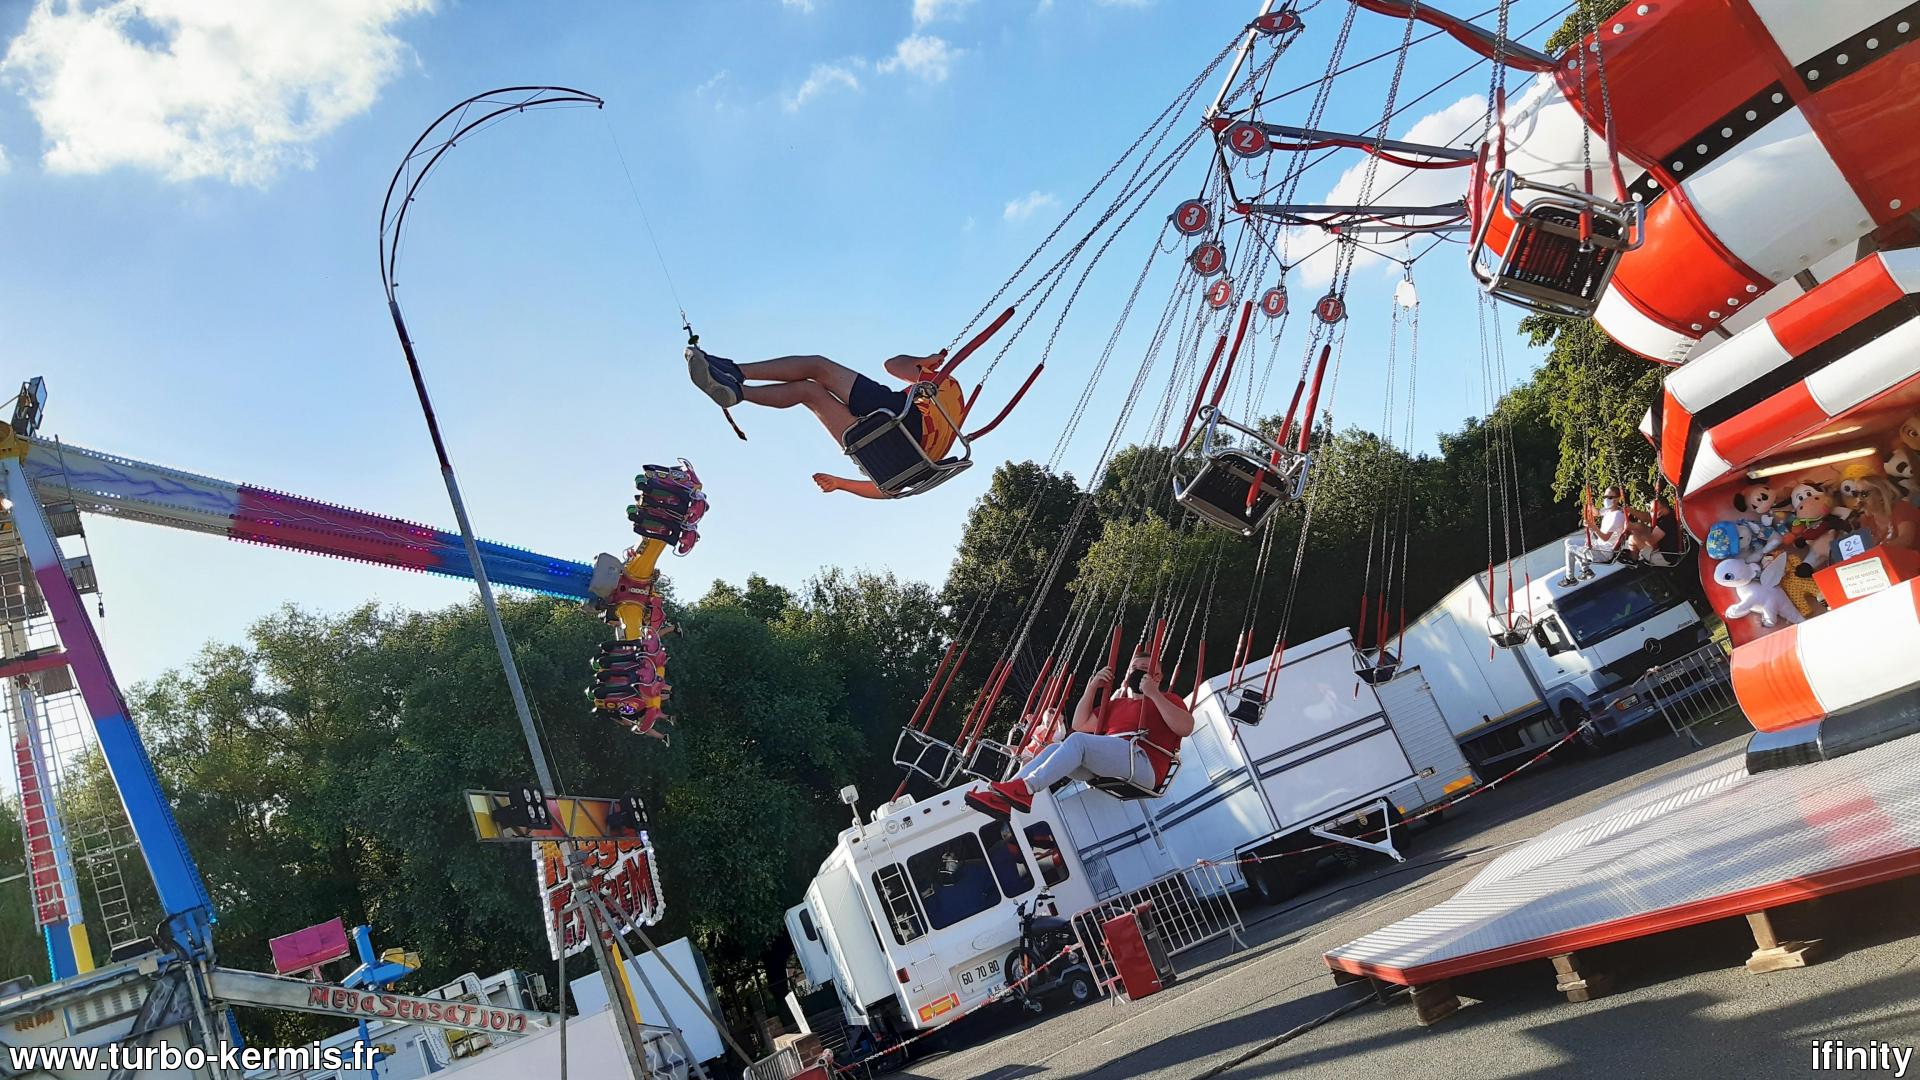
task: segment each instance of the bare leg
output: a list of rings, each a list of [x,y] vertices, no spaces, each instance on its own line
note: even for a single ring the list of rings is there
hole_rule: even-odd
[[[857,373],[822,356],[799,355],[740,365],[740,370],[745,379],[754,381],[790,383],[810,380],[824,387],[843,402],[849,399]]]
[[[822,383],[814,381],[788,381],[762,385],[745,386],[742,391],[743,399],[754,404],[783,409],[799,405],[808,408],[837,441],[846,428],[853,424],[855,419],[843,400],[832,393]]]

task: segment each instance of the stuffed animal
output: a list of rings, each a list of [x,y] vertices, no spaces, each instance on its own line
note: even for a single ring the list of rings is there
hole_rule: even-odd
[[[1903,446],[1893,450],[1883,462],[1885,475],[1897,485],[1903,497],[1920,504],[1920,469],[1920,451]]]
[[[1863,461],[1848,463],[1841,471],[1838,491],[1841,505],[1853,510],[1858,510],[1867,489],[1867,481],[1874,478],[1881,478],[1879,467]]]
[[[1751,559],[1778,550],[1788,529],[1787,514],[1781,506],[1782,499],[1777,489],[1765,483],[1755,482],[1734,493],[1732,500],[1733,507],[1740,515],[1739,520],[1747,524],[1746,532],[1752,541],[1747,557]]]
[[[1785,542],[1803,555],[1802,576],[1810,576],[1812,570],[1824,566],[1830,561],[1832,545],[1839,537],[1852,511],[1836,505],[1834,497],[1817,484],[1802,483],[1795,486],[1792,493],[1795,516]]]
[[[1876,475],[1861,479],[1858,515],[1859,524],[1872,534],[1872,543],[1889,544],[1910,548],[1920,547],[1920,510],[1899,495],[1898,490],[1888,478]]]
[[[1801,556],[1788,548],[1780,554],[1779,559],[1786,565],[1780,586],[1796,609],[1804,616],[1810,618],[1827,610],[1827,603],[1818,585],[1812,578],[1811,568],[1806,568]]]
[[[1715,566],[1715,581],[1722,586],[1734,590],[1739,598],[1723,612],[1728,620],[1738,619],[1750,613],[1758,615],[1762,626],[1771,630],[1782,623],[1800,623],[1804,617],[1781,586],[1787,570],[1787,559],[1776,557],[1760,566],[1738,559],[1724,559]]]

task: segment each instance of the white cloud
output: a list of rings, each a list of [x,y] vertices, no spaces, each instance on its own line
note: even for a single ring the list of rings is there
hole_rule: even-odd
[[[704,97],[716,90],[729,76],[729,70],[722,69],[695,88],[696,97]]]
[[[798,11],[804,14],[811,14],[814,9],[812,0],[781,0],[782,6],[791,9]]]
[[[310,144],[372,106],[382,88],[400,69],[408,48],[388,30],[402,18],[433,9],[433,0],[304,0],[283,3],[252,0],[39,0],[0,64],[0,70],[24,95],[45,136],[44,166],[57,173],[95,173],[122,166],[151,170],[175,181],[216,176],[237,184],[264,185],[287,166],[311,166]]]
[[[1058,206],[1058,200],[1053,194],[1033,191],[1026,195],[1007,202],[1002,215],[1006,221],[1024,221],[1040,211]]]
[[[0,144],[0,175],[6,174],[10,168],[10,164],[4,146]]]
[[[1368,201],[1394,205],[1436,205],[1464,198],[1471,168],[1416,170],[1382,161],[1378,165]],[[1470,146],[1479,136],[1486,109],[1486,98],[1469,96],[1415,121],[1405,132],[1390,136],[1405,141],[1442,145]],[[1366,167],[1365,154],[1357,150],[1345,152],[1355,160],[1319,201],[1336,204],[1357,202]],[[1316,288],[1330,283],[1337,247],[1330,245],[1298,265],[1301,285]],[[1289,243],[1294,258],[1323,244],[1329,237],[1320,229],[1296,229]],[[1385,261],[1362,248],[1355,253],[1355,270]],[[1405,253],[1391,245],[1381,245],[1399,254]],[[1419,240],[1421,248],[1430,241]]]
[[[893,55],[877,64],[875,70],[884,73],[904,72],[928,82],[942,82],[949,76],[951,63],[965,51],[950,47],[947,42],[936,36],[914,34],[899,42]]]
[[[912,11],[913,24],[918,28],[936,20],[957,18],[972,4],[974,0],[913,0]]]
[[[860,90],[860,82],[853,68],[863,65],[856,60],[845,63],[823,63],[814,65],[808,76],[794,93],[784,100],[783,105],[787,112],[796,112],[811,99],[837,86],[856,92]]]

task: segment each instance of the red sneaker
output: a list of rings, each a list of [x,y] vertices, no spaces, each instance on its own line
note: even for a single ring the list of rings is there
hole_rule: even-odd
[[[1013,808],[1023,813],[1032,813],[1032,797],[1024,782],[1011,780],[989,784],[989,790]]]
[[[971,808],[998,821],[1006,822],[1010,821],[1012,807],[1005,798],[995,791],[990,789],[968,791],[964,797],[965,803]]]

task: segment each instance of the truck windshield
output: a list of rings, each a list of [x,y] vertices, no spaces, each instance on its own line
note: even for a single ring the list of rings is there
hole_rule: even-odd
[[[1654,614],[1678,602],[1678,597],[1663,577],[1650,572],[1627,570],[1612,574],[1559,600],[1556,609],[1575,641],[1582,646],[1589,646],[1647,619]]]

